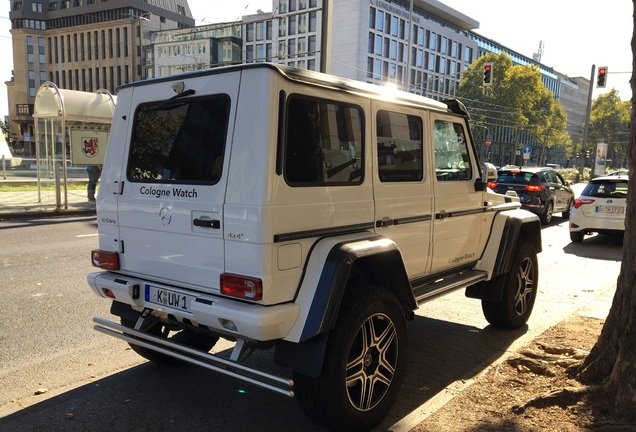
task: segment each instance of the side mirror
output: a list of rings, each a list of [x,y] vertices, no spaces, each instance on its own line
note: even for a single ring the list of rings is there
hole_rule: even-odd
[[[482,177],[476,181],[475,187],[475,191],[485,191],[489,182],[496,182],[498,177],[496,167],[492,164],[484,161],[482,168]]]

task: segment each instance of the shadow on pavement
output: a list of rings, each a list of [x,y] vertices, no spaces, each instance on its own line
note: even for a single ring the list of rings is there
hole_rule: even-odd
[[[580,257],[613,261],[622,261],[622,255],[623,235],[596,234],[598,235],[586,236],[582,243],[576,243],[572,242],[563,248],[563,251],[568,254],[572,254]]]
[[[32,405],[0,420],[1,428],[4,432],[29,430],[102,431],[168,431],[174,432],[189,431],[324,431],[304,416],[295,400],[189,365],[167,368],[145,363],[103,378]],[[525,334],[526,330],[506,331],[489,326],[484,329],[417,316],[409,325],[410,349],[407,375],[397,402],[378,430],[385,430],[457,380],[467,379],[483,370],[486,365],[505,352],[514,341]],[[273,350],[256,353],[248,362],[264,369],[271,369]]]

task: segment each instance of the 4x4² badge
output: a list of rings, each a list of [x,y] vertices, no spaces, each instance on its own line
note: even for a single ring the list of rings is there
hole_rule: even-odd
[[[170,224],[172,213],[171,215],[171,210],[165,207],[162,207],[159,213],[159,217],[162,224],[162,225],[166,226],[166,225]]]

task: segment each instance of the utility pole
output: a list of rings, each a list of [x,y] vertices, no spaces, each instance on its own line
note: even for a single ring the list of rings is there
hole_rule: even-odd
[[[321,44],[320,67],[320,72],[325,73],[330,73],[331,49],[331,38],[332,34],[331,29],[331,20],[332,16],[331,9],[331,0],[323,0],[322,7]]]
[[[592,100],[592,95],[594,86],[594,82],[596,66],[593,63],[591,70],[589,89],[586,112],[584,128],[584,134],[581,149],[581,159],[579,163],[579,171],[582,177],[586,159],[584,156],[587,147],[587,143],[589,134],[589,129],[590,115]]]

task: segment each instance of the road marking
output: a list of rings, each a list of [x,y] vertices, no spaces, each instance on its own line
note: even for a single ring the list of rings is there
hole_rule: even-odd
[[[95,234],[89,234],[77,235],[77,238],[90,237],[98,236],[98,233],[93,233]]]

